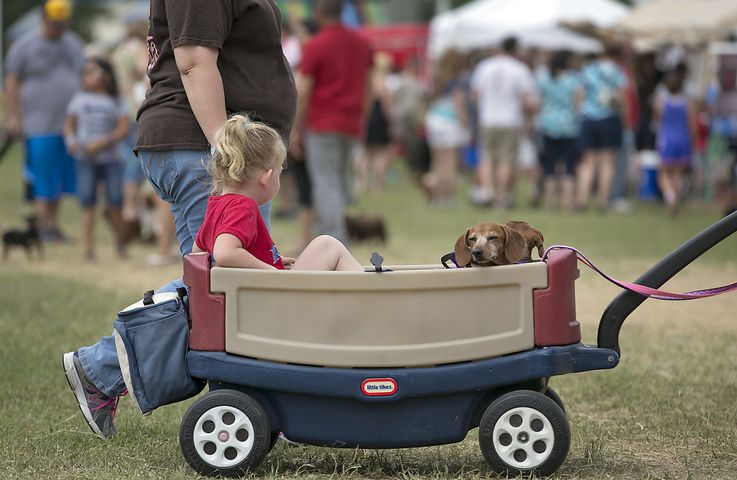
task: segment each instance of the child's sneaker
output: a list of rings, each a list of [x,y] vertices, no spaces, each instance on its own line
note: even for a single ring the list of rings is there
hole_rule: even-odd
[[[108,439],[116,433],[114,418],[118,401],[118,397],[112,398],[107,396],[92,384],[84,374],[76,352],[68,352],[63,355],[63,365],[68,383],[76,398],[83,416],[94,433],[102,439]]]

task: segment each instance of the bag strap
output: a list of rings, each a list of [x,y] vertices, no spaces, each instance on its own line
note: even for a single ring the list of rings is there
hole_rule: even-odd
[[[154,290],[147,290],[143,295],[143,305],[147,306],[155,304],[154,303],[153,297],[154,295]]]
[[[153,299],[155,292],[154,290],[147,290],[143,295],[143,306],[149,306],[155,303]],[[187,297],[188,293],[187,289],[183,287],[179,287],[175,290],[178,295],[179,299],[183,299]]]

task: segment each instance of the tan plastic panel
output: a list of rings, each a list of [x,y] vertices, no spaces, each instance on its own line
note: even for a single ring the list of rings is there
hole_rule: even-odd
[[[413,367],[482,359],[530,349],[534,347],[532,289],[547,287],[546,264],[537,262],[521,265],[487,268],[460,269],[408,270],[381,273],[315,272],[275,272],[214,267],[211,271],[211,291],[224,293],[226,301],[226,351],[233,354],[280,362],[339,367]]]

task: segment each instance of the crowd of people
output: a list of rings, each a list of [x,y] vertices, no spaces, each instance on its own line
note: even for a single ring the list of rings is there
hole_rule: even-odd
[[[386,52],[375,53],[369,79],[360,148],[354,151],[355,178],[351,187],[356,192],[382,190],[394,158],[403,156],[431,206],[454,206],[459,198],[458,188],[464,176],[468,180],[470,202],[481,207],[513,208],[516,204],[572,211],[629,211],[636,190],[648,190],[644,196],[659,198],[672,215],[686,202],[706,200],[706,190],[712,191],[719,175],[706,172],[705,153],[714,104],[688,86],[691,77],[683,57],[661,63],[654,53],[636,55],[620,44],[606,44],[600,53],[589,54],[531,49],[523,52],[515,38],[509,38],[490,51],[464,53],[450,49],[435,62],[421,70],[418,59],[408,59],[398,66]],[[641,177],[640,156],[657,159],[657,180],[648,186],[649,179]],[[720,174],[729,183],[729,166]],[[527,188],[517,188],[523,180]]]
[[[454,204],[458,172],[468,172],[471,184],[470,199],[476,205],[512,208],[517,200],[535,206],[578,211],[595,208],[601,211],[627,209],[638,169],[636,152],[657,152],[659,163],[656,187],[667,209],[674,214],[686,199],[700,195],[699,177],[708,130],[705,126],[708,105],[687,89],[688,71],[683,62],[673,62],[658,71],[653,54],[641,57],[638,64],[620,45],[607,45],[600,54],[580,55],[565,51],[520,53],[516,39],[510,37],[488,55],[465,55],[455,51],[446,52],[438,63],[424,125],[431,156],[428,172],[420,178],[431,202],[441,205]],[[527,200],[515,197],[519,177],[528,177]]]
[[[32,202],[42,242],[68,242],[72,236],[60,227],[58,221],[59,204],[64,194],[75,194],[81,207],[81,238],[85,260],[94,261],[96,256],[94,225],[98,191],[104,185],[105,199],[105,217],[112,229],[116,253],[122,259],[127,258],[127,245],[135,237],[158,238],[158,251],[147,259],[151,265],[161,265],[176,260],[171,252],[174,236],[173,220],[167,204],[159,199],[146,184],[141,166],[133,151],[136,140],[136,113],[146,91],[146,18],[130,18],[127,37],[106,56],[85,56],[85,44],[68,26],[73,11],[68,0],[50,0],[44,4],[42,27],[11,44],[5,64],[5,125],[8,135],[24,141],[26,198]]]
[[[316,234],[331,234],[347,245],[346,207],[358,193],[383,190],[394,158],[404,157],[415,181],[432,206],[451,207],[459,200],[458,188],[464,176],[468,180],[470,202],[481,207],[512,208],[520,204],[572,211],[627,209],[638,169],[637,152],[658,152],[657,192],[671,214],[688,198],[698,197],[704,187],[703,161],[709,122],[710,105],[687,89],[689,72],[679,60],[657,69],[654,55],[635,56],[618,45],[607,45],[601,53],[582,55],[564,51],[522,51],[515,38],[508,38],[493,50],[466,53],[450,50],[431,65],[423,65],[419,58],[403,58],[401,64],[388,52],[373,52],[365,38],[341,24],[338,1],[334,9],[317,9],[315,18],[282,22],[280,44],[299,91],[295,123],[288,135],[289,163],[276,215],[295,215],[300,219],[300,252]],[[94,215],[100,183],[105,186],[105,217],[112,228],[117,255],[126,258],[126,245],[142,227],[145,237],[158,236],[159,252],[148,259],[154,265],[168,263],[175,234],[180,237],[189,227],[177,224],[166,195],[149,182],[136,145],[143,135],[159,146],[153,132],[140,133],[135,119],[150,84],[147,61],[161,54],[146,43],[147,19],[132,19],[127,37],[105,56],[85,58],[82,40],[67,28],[71,13],[69,0],[47,0],[42,28],[13,43],[7,56],[5,86],[7,133],[25,141],[27,197],[33,202],[43,241],[65,241],[68,235],[58,226],[59,199],[75,191],[81,206],[82,237],[85,259],[95,260]]]

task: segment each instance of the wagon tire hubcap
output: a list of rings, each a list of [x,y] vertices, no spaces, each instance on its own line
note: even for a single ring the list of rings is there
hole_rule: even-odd
[[[236,407],[225,405],[211,408],[201,415],[196,422],[193,434],[194,447],[198,455],[209,464],[217,468],[227,468],[235,466],[246,460],[253,450],[255,436],[253,424],[246,414]]]
[[[522,470],[529,470],[537,468],[549,458],[553,450],[555,436],[552,425],[548,418],[538,410],[528,407],[515,407],[503,413],[494,425],[493,434],[493,445],[500,459],[510,466]]]

